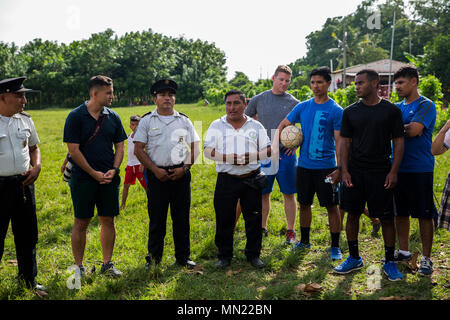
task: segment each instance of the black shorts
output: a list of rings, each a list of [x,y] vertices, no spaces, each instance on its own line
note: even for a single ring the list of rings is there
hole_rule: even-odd
[[[349,188],[344,185],[342,192],[342,199],[341,208],[348,212],[350,214],[362,214],[367,202],[367,207],[370,213],[370,218],[393,218],[394,216],[393,189],[386,190],[384,186],[385,180],[388,172],[370,172],[359,170],[349,170],[353,187]]]
[[[323,169],[308,169],[300,167],[297,167],[297,175],[296,182],[298,193],[298,200],[301,205],[308,206],[312,205],[313,203],[314,194],[316,193],[321,207],[328,207],[336,205],[339,203],[338,187],[329,183],[325,183],[326,176],[333,172],[337,168]]]
[[[411,172],[402,172],[398,174],[398,181],[394,190],[395,208],[395,216],[410,216],[414,218],[433,218],[435,208],[433,200],[433,172],[419,173]]]

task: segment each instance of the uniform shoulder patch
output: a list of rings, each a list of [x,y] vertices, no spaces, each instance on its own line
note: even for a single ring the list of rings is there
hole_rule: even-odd
[[[152,114],[153,112],[154,111],[150,111],[141,116],[141,119],[148,115]]]
[[[20,114],[25,116],[31,118],[31,115],[23,111],[21,112],[20,113]]]

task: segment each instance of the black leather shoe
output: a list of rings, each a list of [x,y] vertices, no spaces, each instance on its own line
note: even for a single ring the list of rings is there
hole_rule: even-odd
[[[177,259],[176,263],[181,266],[186,267],[189,269],[193,269],[196,266],[195,261],[194,263],[191,259],[187,259],[184,261],[178,261]]]
[[[227,259],[221,259],[216,263],[216,267],[218,267],[224,269],[229,266],[231,265],[231,261]]]
[[[256,268],[263,268],[267,265],[258,257],[254,258],[249,260],[249,261],[252,266]]]
[[[161,262],[161,258],[156,258],[148,255],[144,258],[146,259],[145,269],[148,270],[149,270],[153,262],[156,266],[157,265]]]

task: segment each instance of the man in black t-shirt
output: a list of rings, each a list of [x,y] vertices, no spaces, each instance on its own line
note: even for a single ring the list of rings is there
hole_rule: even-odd
[[[341,151],[342,179],[344,184],[343,195],[343,203],[348,212],[346,231],[350,255],[342,264],[333,269],[336,273],[345,274],[363,267],[363,261],[359,255],[358,244],[359,220],[364,210],[366,202],[371,217],[376,217],[381,219],[386,259],[383,268],[390,281],[402,280],[403,278],[394,261],[395,237],[393,202],[393,189],[397,182],[397,173],[403,155],[404,143],[404,131],[401,112],[395,105],[379,97],[377,93],[379,82],[379,74],[373,70],[363,70],[357,73],[355,81],[357,95],[361,100],[345,109],[342,117],[341,136]],[[394,143],[394,159],[392,166],[390,161],[391,151],[391,139]]]

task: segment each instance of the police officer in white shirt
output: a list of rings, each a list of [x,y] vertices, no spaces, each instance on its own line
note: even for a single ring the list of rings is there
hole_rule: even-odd
[[[261,231],[262,215],[262,207],[261,192],[268,184],[267,179],[260,170],[260,161],[268,158],[271,154],[270,140],[265,129],[261,123],[244,114],[246,103],[246,96],[239,90],[230,90],[225,96],[226,115],[213,122],[208,129],[204,146],[204,156],[218,162],[216,168],[218,174],[214,197],[214,205],[216,216],[216,231],[215,242],[218,249],[218,267],[225,268],[230,265],[233,255],[233,237],[235,221],[236,206],[239,198],[243,214],[247,239],[245,254],[248,261],[256,268],[261,268],[266,265],[260,258],[262,235]]]
[[[190,259],[190,229],[189,220],[191,193],[190,186],[191,177],[190,169],[199,153],[199,137],[187,116],[174,110],[175,96],[178,86],[174,81],[166,79],[155,82],[151,88],[151,94],[154,96],[153,100],[157,107],[155,111],[143,116],[137,129],[134,139],[136,156],[142,165],[146,168],[149,223],[148,253],[146,267],[150,266],[153,261],[157,265],[162,259],[168,207],[170,206],[173,225],[173,233],[176,263],[189,268],[195,267],[195,263]]]
[[[23,87],[24,77],[0,80],[0,201],[2,205],[0,213],[0,261],[4,250],[4,243],[10,220],[12,225],[19,272],[19,276],[24,280],[27,287],[32,288],[40,295],[47,295],[47,289],[36,282],[37,269],[36,258],[36,246],[38,238],[34,184],[40,173],[41,167],[41,155],[38,147],[39,139],[33,121],[27,113],[23,112],[26,102],[25,92],[34,91]]]

